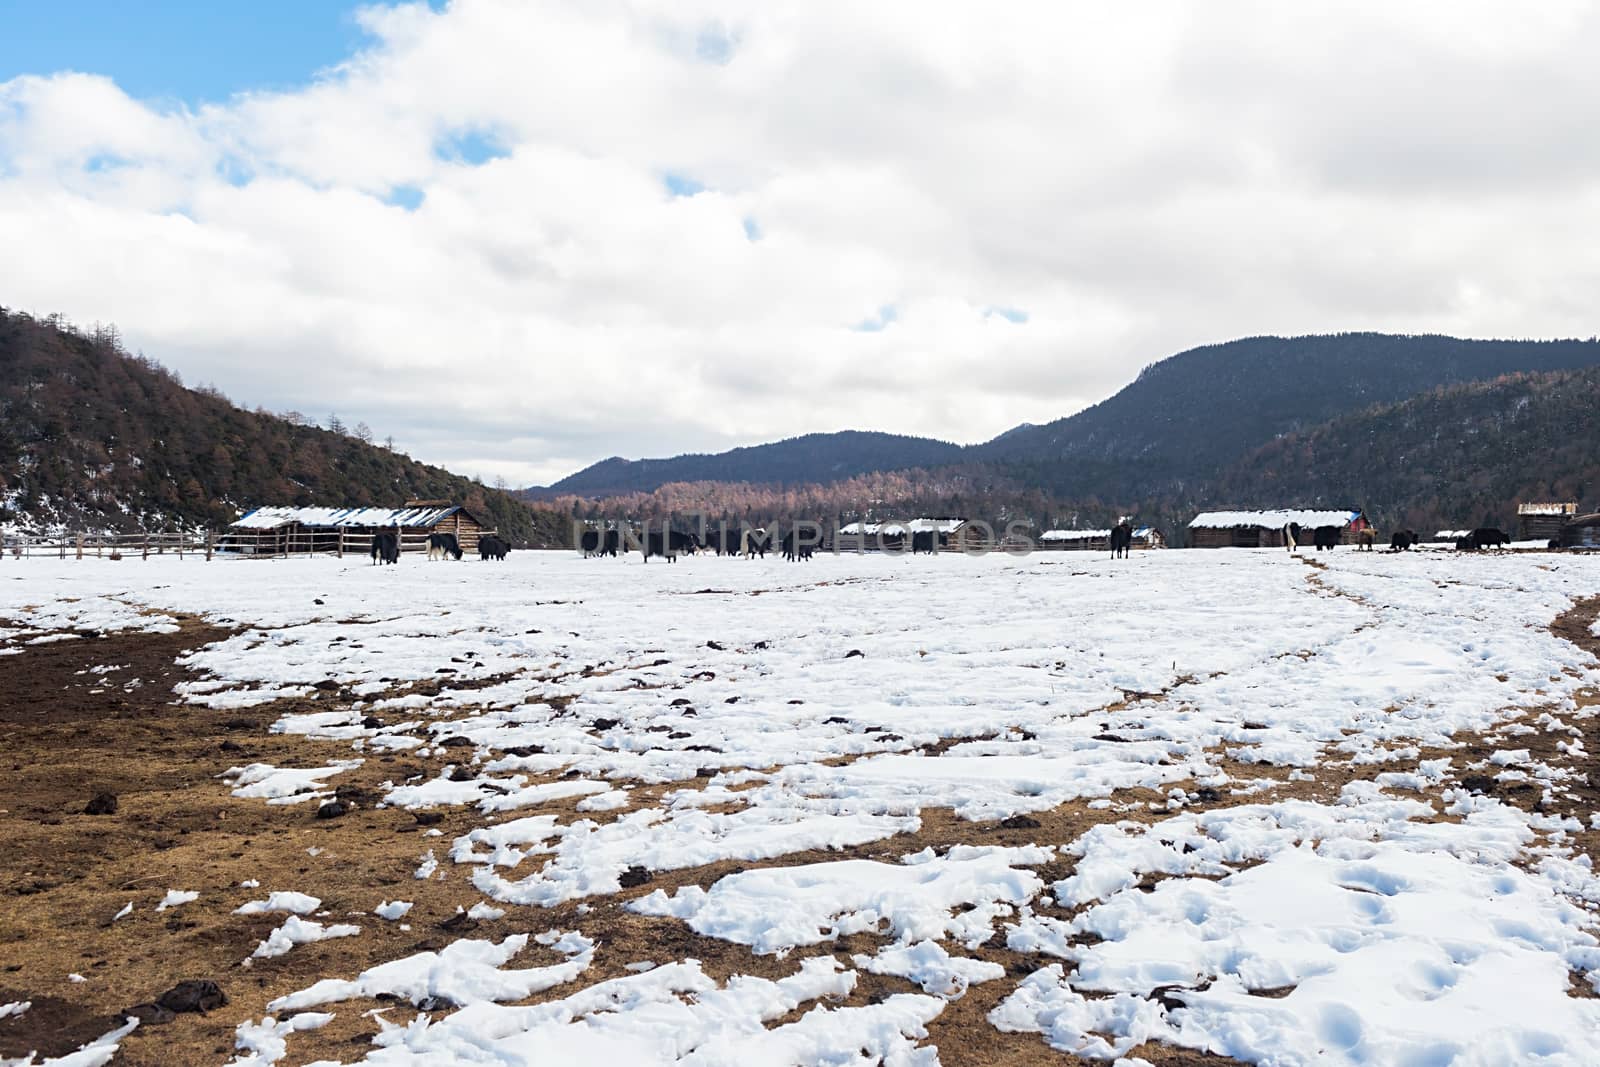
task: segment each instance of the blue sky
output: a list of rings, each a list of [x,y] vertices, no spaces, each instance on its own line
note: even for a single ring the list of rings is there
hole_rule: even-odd
[[[0,0],[0,83],[21,74],[47,74],[65,70],[107,75],[132,96],[143,99],[220,100],[247,89],[284,89],[303,84],[317,71],[345,59],[365,38],[353,15],[360,4],[321,0]]]

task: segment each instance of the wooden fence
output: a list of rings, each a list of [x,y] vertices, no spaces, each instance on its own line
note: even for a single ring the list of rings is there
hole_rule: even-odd
[[[215,536],[207,532],[178,533],[84,534],[67,533],[50,535],[7,535],[0,543],[0,560],[34,558],[74,559],[95,558],[119,559],[171,555],[181,558],[188,555],[212,559],[215,548]]]
[[[340,558],[347,556],[370,557],[375,534],[370,530],[292,527],[273,530],[228,530],[217,539],[217,552],[227,558],[286,558],[294,556],[328,555]],[[402,529],[382,532],[398,532],[401,554],[426,553],[430,534],[426,529]]]
[[[288,558],[294,556],[370,556],[374,534],[362,531],[299,530],[230,530],[220,534],[209,531],[170,533],[7,535],[0,543],[0,561],[33,558],[68,559],[147,559],[153,556],[198,556],[208,560],[216,558]],[[426,553],[428,545],[427,531],[400,531],[401,553]]]

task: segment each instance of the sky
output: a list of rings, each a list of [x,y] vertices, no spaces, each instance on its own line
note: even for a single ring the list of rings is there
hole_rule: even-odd
[[[1577,2],[1175,2],[1122,5],[781,2],[759,5],[708,0],[459,0],[362,6],[312,0],[146,4],[0,1],[0,306],[118,326],[129,346],[247,406],[361,423],[426,462],[513,485],[546,483],[602,458],[717,450],[820,430],[877,429],[976,443],[1022,422],[1048,422],[1109,396],[1151,362],[1186,348],[1241,336],[1366,330],[1504,337],[1595,336],[1600,272],[1600,8]]]

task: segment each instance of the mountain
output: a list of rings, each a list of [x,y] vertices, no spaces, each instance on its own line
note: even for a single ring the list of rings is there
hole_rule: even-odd
[[[1578,370],[1506,375],[1487,381],[1442,387],[1393,404],[1379,405],[1273,441],[1237,460],[1219,475],[1212,493],[1217,499],[1266,504],[1293,502],[1302,506],[1363,505],[1384,529],[1409,527],[1432,534],[1435,529],[1494,525],[1511,530],[1517,502],[1574,500],[1591,508],[1600,506],[1600,366]]]
[[[958,463],[964,454],[959,445],[933,439],[875,432],[846,431],[805,435],[763,445],[743,447],[716,454],[687,454],[668,459],[629,460],[617,457],[604,460],[548,486],[527,491],[535,499],[563,496],[610,496],[651,491],[670,483],[701,482],[746,482],[772,485],[825,484],[875,472]]]
[[[966,448],[930,439],[864,432],[811,435],[717,454],[634,461],[611,458],[545,488],[528,491],[532,498],[628,496],[679,483],[745,483],[778,489],[835,485],[865,474],[920,469],[937,476],[941,468],[958,465],[968,473],[987,467],[992,481],[1043,491],[1058,499],[1111,508],[1145,499],[1197,499],[1203,488],[1243,456],[1285,434],[1303,432],[1335,418],[1453,384],[1492,379],[1508,373],[1557,371],[1600,365],[1600,340],[1467,340],[1441,336],[1349,333],[1298,337],[1255,337],[1186,350],[1147,367],[1134,382],[1100,404],[1044,425],[1021,424],[983,444]]]
[[[449,499],[461,502],[516,543],[565,544],[569,539],[567,517],[531,507],[506,494],[350,435],[236,407],[216,391],[184,388],[177,376],[154,363],[124,352],[111,329],[90,336],[51,320],[42,321],[0,308],[0,524],[127,530],[224,525],[246,509],[262,504],[400,506],[408,499]]]
[[[1133,383],[1102,403],[1046,425],[1015,429],[969,451],[972,459],[998,463],[1015,479],[1067,498],[1099,497],[1128,500],[1154,493],[1180,492],[1219,473],[1246,453],[1288,433],[1307,430],[1329,420],[1379,404],[1394,403],[1441,386],[1488,379],[1515,372],[1561,370],[1600,365],[1600,340],[1514,341],[1349,333],[1288,338],[1258,337],[1192,349],[1147,367]]]

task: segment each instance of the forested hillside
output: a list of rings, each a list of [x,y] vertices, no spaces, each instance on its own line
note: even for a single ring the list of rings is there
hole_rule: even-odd
[[[1070,497],[1028,485],[1009,464],[976,464],[876,473],[826,485],[766,486],[741,483],[680,483],[599,501],[565,497],[560,507],[584,516],[661,515],[692,512],[761,521],[777,517],[906,518],[914,515],[955,514],[1002,523],[1016,517],[1044,526],[1103,526],[1124,514],[1158,526],[1178,545],[1193,514],[1211,508],[1363,506],[1384,531],[1407,526],[1420,530],[1492,525],[1513,529],[1517,503],[1533,500],[1573,500],[1589,511],[1600,507],[1600,366],[1577,370],[1506,375],[1487,381],[1440,387],[1396,403],[1374,405],[1244,452],[1219,472],[1164,490]]]
[[[134,530],[227,524],[242,510],[263,504],[400,506],[407,498],[450,499],[464,504],[518,543],[565,544],[570,537],[567,517],[532,508],[513,497],[354,436],[235,406],[217,392],[188,389],[166,369],[123,351],[110,330],[91,335],[0,308],[0,524]]]
[[[1223,472],[1209,495],[1216,499],[1253,502],[1365,506],[1383,525],[1423,528],[1510,524],[1518,501],[1574,500],[1590,508],[1600,507],[1600,367],[1581,370],[1507,375],[1490,381],[1443,387],[1401,402],[1338,418],[1304,433],[1288,435],[1250,453]]]
[[[734,483],[748,483],[768,491],[839,485],[863,475],[901,470],[914,479],[947,479],[942,470],[987,471],[978,481],[998,487],[1030,489],[1094,509],[1152,500],[1166,501],[1179,510],[1204,497],[1225,469],[1282,435],[1307,431],[1329,420],[1418,395],[1441,386],[1491,379],[1510,373],[1555,371],[1600,365],[1600,340],[1512,341],[1351,333],[1321,336],[1249,338],[1185,351],[1147,367],[1133,383],[1102,403],[1046,425],[1021,425],[982,445],[965,448],[929,439],[870,433],[818,434],[716,454],[633,461],[613,457],[530,495],[544,498],[633,496],[683,484],[718,483],[731,499]]]
[[[602,496],[651,491],[670,483],[699,482],[747,482],[776,485],[826,484],[873,472],[944,465],[961,461],[963,450],[957,445],[932,439],[874,432],[845,432],[811,434],[756,446],[738,448],[719,454],[688,454],[668,459],[628,460],[614,456],[542,489],[529,490],[535,498],[566,495]]]
[[[1510,341],[1353,333],[1289,338],[1257,337],[1189,350],[1148,367],[1133,383],[1103,403],[1047,425],[1019,428],[970,451],[974,458],[1002,463],[1016,479],[1068,497],[1182,495],[1280,435],[1307,430],[1329,420],[1380,404],[1393,403],[1444,385],[1491,379],[1508,373],[1570,369],[1600,365],[1600,340]]]
[[[683,517],[697,515],[761,525],[777,520],[804,518],[825,522],[919,515],[955,515],[1007,519],[1020,516],[1050,521],[1053,505],[1046,494],[1011,482],[991,468],[978,465],[871,473],[824,485],[767,485],[708,481],[666,484],[650,491],[616,495],[597,500],[579,496],[556,497],[550,504],[578,517],[598,519]]]

